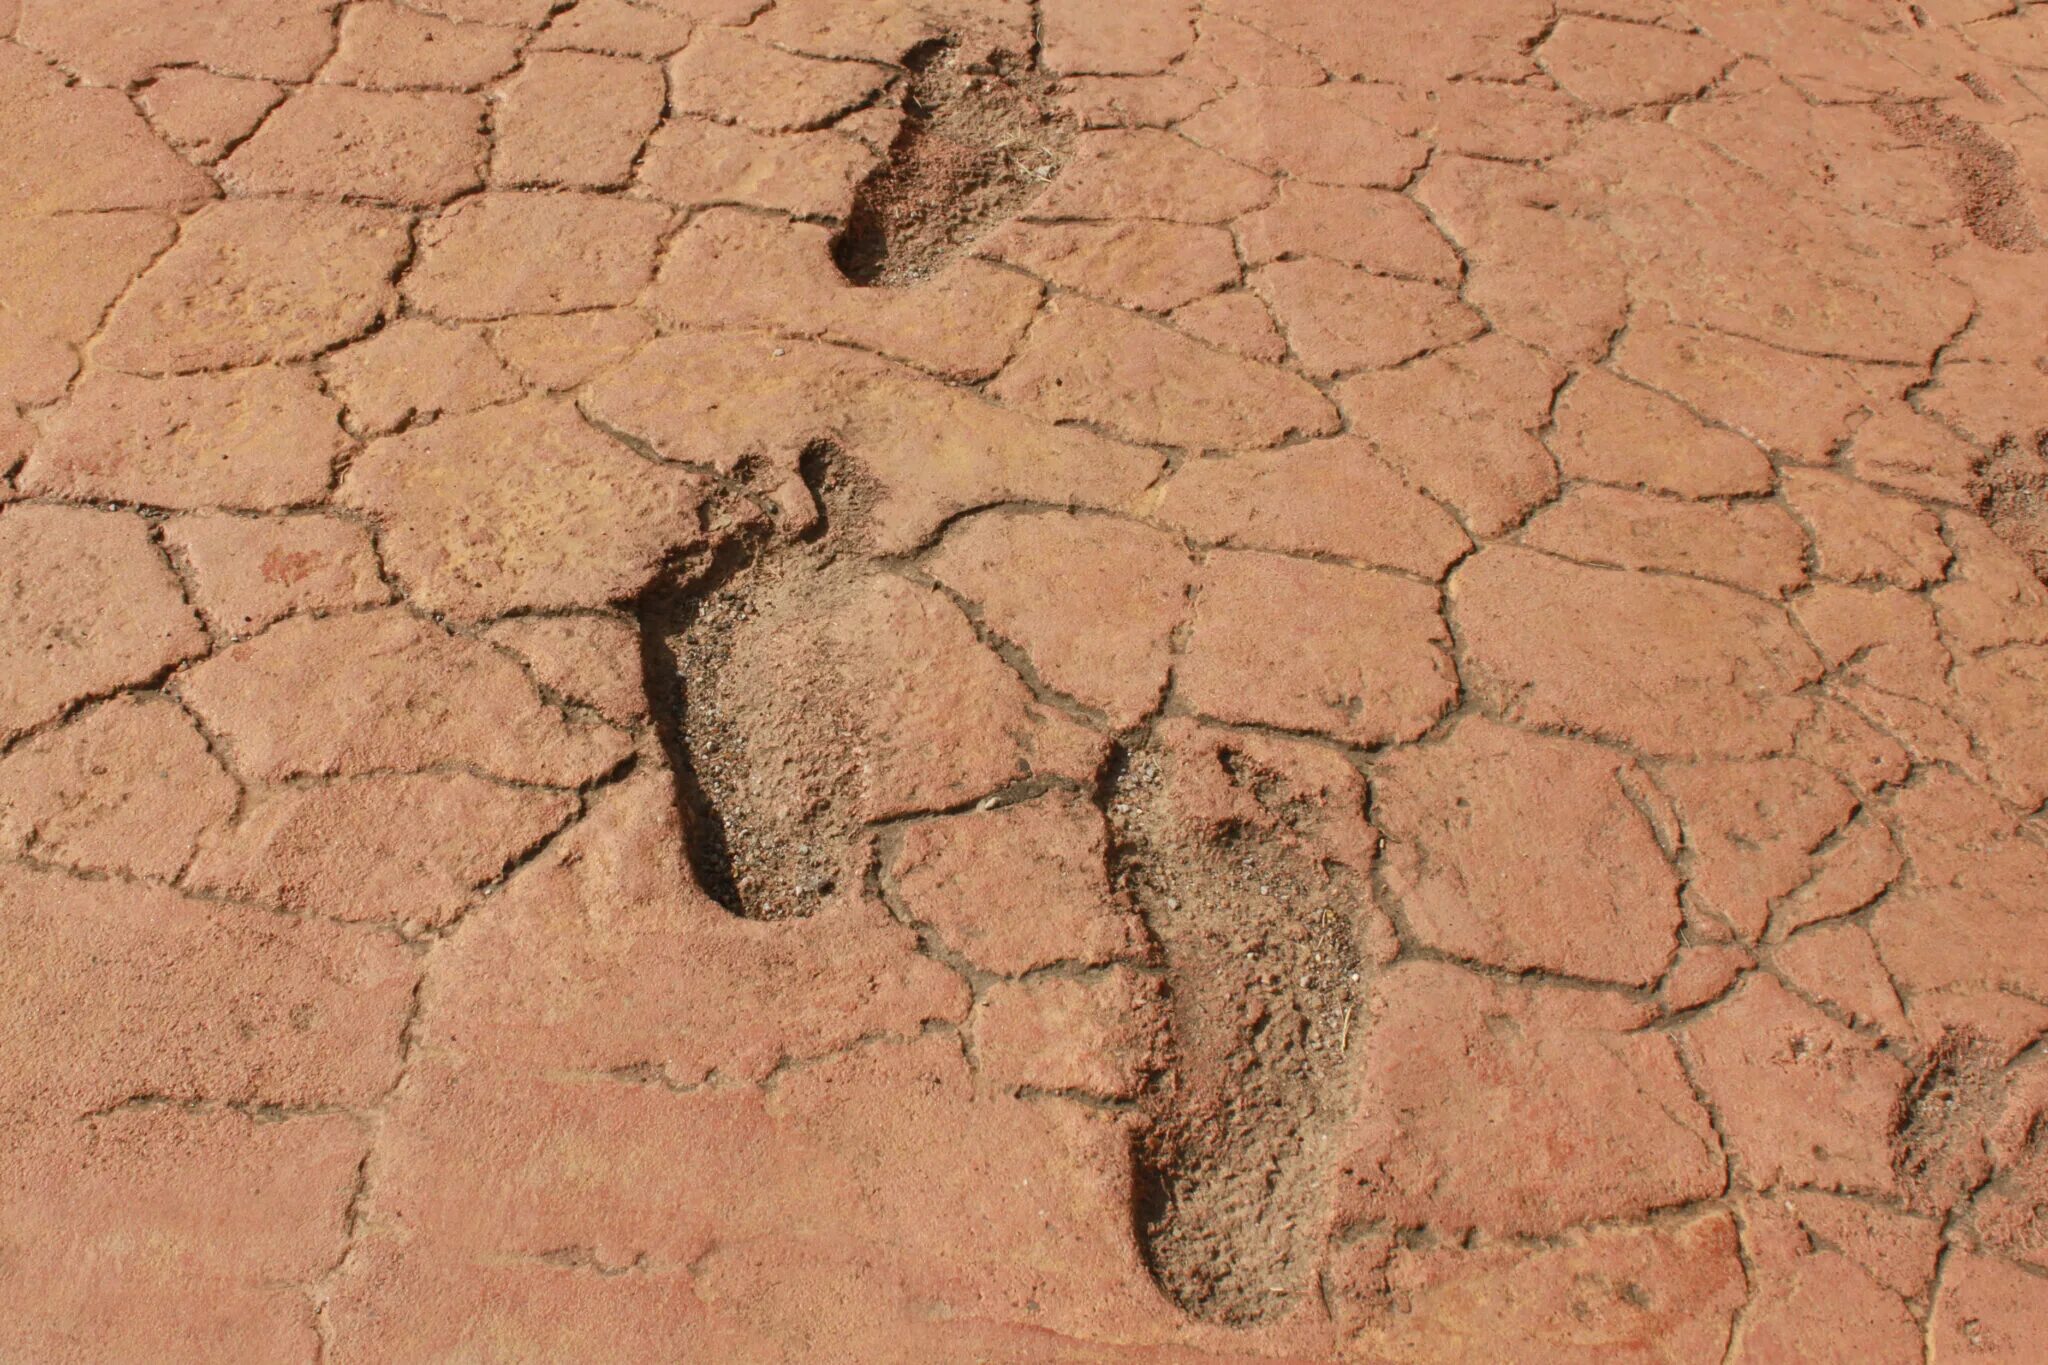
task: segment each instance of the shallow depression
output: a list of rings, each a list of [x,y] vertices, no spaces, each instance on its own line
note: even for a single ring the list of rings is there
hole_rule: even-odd
[[[905,285],[926,278],[987,231],[1017,214],[1057,176],[1072,149],[1074,120],[1052,105],[1052,81],[1032,63],[998,49],[975,59],[953,40],[932,40],[906,53],[901,98],[903,120],[886,163],[860,184],[844,230],[833,244],[832,256],[847,280],[860,285]]]

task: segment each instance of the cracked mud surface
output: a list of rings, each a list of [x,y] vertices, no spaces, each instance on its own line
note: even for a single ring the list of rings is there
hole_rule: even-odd
[[[2048,1328],[2048,135],[2048,7],[2002,0],[1456,0],[1427,7],[1272,0],[205,0],[0,0],[0,831],[0,1358],[36,1361],[2032,1361]]]

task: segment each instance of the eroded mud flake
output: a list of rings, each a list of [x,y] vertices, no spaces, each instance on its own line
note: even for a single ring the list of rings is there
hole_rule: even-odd
[[[1074,120],[1052,102],[1053,82],[1030,61],[999,49],[978,57],[953,40],[934,40],[912,49],[904,59],[906,75],[900,88],[903,119],[888,158],[859,186],[845,227],[831,250],[845,278],[859,285],[905,285],[925,278],[990,229],[1014,216],[1049,184],[1065,164],[1074,142]]]
[[[1365,965],[1384,958],[1389,940],[1371,904],[1368,875],[1377,838],[1363,820],[1363,783],[1345,761],[1324,749],[1183,722],[1171,722],[1114,766],[1108,795],[1114,875],[1144,914],[1165,961],[1171,1014],[1171,1062],[1141,1102],[1150,1121],[1137,1143],[1137,1232],[1153,1276],[1171,1299],[1196,1318],[1239,1326],[1279,1320],[1315,1291],[1326,1253],[1320,1241],[1333,1131],[1347,1111],[1347,1053]]]

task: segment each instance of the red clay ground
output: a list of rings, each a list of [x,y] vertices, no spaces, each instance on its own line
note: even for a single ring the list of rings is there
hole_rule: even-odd
[[[2000,0],[1115,0],[0,0],[0,1220],[0,1358],[9,1361],[2040,1361],[2048,1324],[2048,6]]]

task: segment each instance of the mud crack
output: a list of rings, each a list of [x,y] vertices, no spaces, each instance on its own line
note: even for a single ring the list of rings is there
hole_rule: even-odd
[[[1318,770],[1335,755],[1170,721],[1154,741],[1117,757],[1108,788],[1113,874],[1143,913],[1166,962],[1171,1022],[1171,1062],[1142,1100],[1149,1122],[1137,1142],[1137,1233],[1156,1283],[1191,1316],[1235,1326],[1278,1320],[1316,1292],[1323,1260],[1324,1184],[1334,1130],[1348,1114],[1345,1056],[1360,988],[1359,908],[1367,901],[1371,838],[1350,773]]]
[[[907,72],[901,91],[903,119],[888,158],[857,189],[846,226],[831,246],[834,259],[846,279],[858,285],[904,285],[926,278],[990,229],[1016,215],[1058,175],[1072,150],[1075,120],[1052,105],[1053,81],[1029,61],[999,49],[974,59],[953,39],[921,43],[902,59]]]

